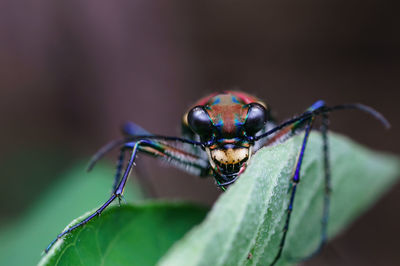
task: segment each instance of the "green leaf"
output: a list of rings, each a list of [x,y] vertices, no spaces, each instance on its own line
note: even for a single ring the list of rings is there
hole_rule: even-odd
[[[281,237],[289,198],[288,189],[303,136],[298,136],[276,146],[263,148],[253,158],[248,168],[235,184],[230,187],[219,199],[203,223],[188,233],[183,239],[176,243],[159,264],[164,266],[195,265],[269,265],[276,255]],[[329,139],[332,174],[332,198],[328,231],[330,239],[335,236],[379,198],[396,180],[400,172],[400,161],[397,157],[369,151],[345,137],[330,133]],[[301,171],[301,179],[296,196],[291,220],[284,250],[278,265],[291,265],[288,257],[301,258],[310,254],[318,245],[320,239],[323,193],[322,141],[318,133],[312,133],[308,143]]]
[[[149,203],[142,205],[124,205],[120,207],[112,207],[108,209],[99,217],[94,219],[86,225],[75,230],[56,245],[42,260],[40,265],[138,265],[142,266],[155,264],[174,242],[181,238],[189,229],[200,222],[206,214],[207,209],[181,203]],[[71,223],[70,226],[87,217],[89,212]]]
[[[22,216],[0,232],[0,264],[5,265],[35,265],[40,260],[42,252],[54,237],[75,217],[77,217],[88,210],[104,202],[107,197],[110,193],[113,180],[114,168],[100,163],[91,173],[85,173],[86,164],[79,163],[73,168],[63,174],[54,184],[49,191],[43,194],[40,200],[34,202],[29,210]],[[141,192],[129,182],[126,191],[126,197],[128,201],[138,200],[142,198]],[[12,204],[13,199],[9,199],[8,204]]]

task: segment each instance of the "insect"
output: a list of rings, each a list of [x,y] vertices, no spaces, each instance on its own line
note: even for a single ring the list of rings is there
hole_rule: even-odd
[[[84,220],[60,233],[49,245],[44,252],[48,252],[54,243],[59,239],[77,228],[82,226],[98,215],[116,199],[121,200],[123,195],[123,191],[138,153],[145,153],[157,158],[166,160],[173,165],[197,176],[213,176],[217,186],[224,190],[238,179],[245,170],[251,159],[252,154],[262,147],[277,143],[304,131],[304,136],[292,178],[287,181],[292,183],[289,193],[290,197],[284,227],[281,238],[279,249],[271,265],[275,264],[281,256],[284,247],[296,193],[297,186],[300,181],[300,171],[310,131],[317,117],[321,117],[321,133],[323,141],[324,175],[325,185],[324,200],[322,216],[322,232],[319,247],[310,256],[316,254],[323,246],[327,239],[326,235],[330,200],[330,181],[329,150],[327,138],[328,122],[328,114],[334,111],[346,109],[357,109],[370,114],[380,121],[386,128],[390,126],[387,120],[379,113],[370,107],[360,104],[345,104],[329,107],[325,105],[324,101],[317,101],[302,114],[278,124],[271,115],[270,108],[261,100],[244,92],[232,91],[227,91],[220,93],[215,93],[201,99],[196,103],[184,114],[182,122],[182,137],[177,137],[154,135],[133,123],[124,124],[123,130],[124,138],[113,141],[102,148],[95,154],[90,163],[89,170],[103,156],[112,149],[120,147],[120,150],[112,193],[108,200],[99,208]],[[123,167],[127,152],[129,156],[126,168]]]

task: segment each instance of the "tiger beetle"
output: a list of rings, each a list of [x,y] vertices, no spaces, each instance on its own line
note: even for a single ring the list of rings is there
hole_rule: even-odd
[[[325,105],[324,101],[317,101],[303,113],[279,124],[271,117],[270,109],[264,102],[253,96],[243,92],[233,91],[227,91],[220,93],[214,93],[201,99],[196,103],[184,114],[182,124],[182,137],[154,135],[135,124],[130,122],[125,124],[122,129],[124,138],[113,141],[101,148],[92,158],[88,170],[92,169],[96,162],[108,152],[115,148],[120,148],[120,153],[117,163],[116,171],[112,193],[108,200],[97,210],[82,221],[60,233],[49,245],[45,250],[46,254],[56,241],[77,228],[82,226],[98,215],[116,199],[121,200],[126,183],[134,165],[138,152],[148,154],[154,157],[166,160],[172,165],[192,174],[202,177],[213,176],[217,186],[224,190],[238,179],[245,170],[250,161],[251,155],[264,146],[272,145],[283,141],[304,131],[304,135],[294,171],[289,192],[290,198],[286,211],[287,213],[278,251],[270,265],[274,265],[281,256],[289,227],[297,186],[300,181],[300,171],[310,132],[316,118],[321,116],[321,125],[320,129],[323,142],[324,184],[324,197],[322,215],[322,228],[319,246],[307,259],[319,252],[327,240],[327,228],[331,188],[328,141],[327,137],[328,125],[328,114],[333,111],[348,109],[356,109],[366,112],[380,121],[387,128],[391,127],[389,123],[379,112],[368,106],[359,103],[338,105],[330,107]],[[123,167],[127,151],[130,155],[126,168]]]

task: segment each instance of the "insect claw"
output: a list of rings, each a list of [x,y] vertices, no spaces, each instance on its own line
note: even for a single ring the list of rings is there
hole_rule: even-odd
[[[119,205],[121,208],[121,201],[123,201],[123,203],[127,204],[127,202],[124,196],[123,195],[119,195],[117,196],[118,198]]]

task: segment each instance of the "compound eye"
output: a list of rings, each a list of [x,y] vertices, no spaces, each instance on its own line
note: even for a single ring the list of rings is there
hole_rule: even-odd
[[[265,126],[267,119],[267,112],[265,108],[261,104],[255,103],[251,103],[250,105],[244,125],[244,129],[245,129],[247,135],[254,135]]]
[[[206,137],[211,135],[213,131],[213,124],[208,114],[204,109],[204,108],[200,106],[197,106],[190,110],[188,114],[187,119],[190,127],[194,132],[203,137]]]

